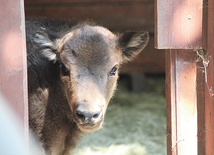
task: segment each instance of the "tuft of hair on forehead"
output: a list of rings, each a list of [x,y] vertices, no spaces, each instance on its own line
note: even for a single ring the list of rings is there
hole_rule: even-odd
[[[95,25],[81,24],[83,23],[79,24],[64,36],[56,41],[56,44],[58,51],[62,51],[65,49],[73,49],[73,50],[82,48],[83,49],[89,49],[88,52],[93,51],[92,48],[97,49],[103,49],[105,48],[112,49],[116,47],[116,42],[117,38],[115,34],[114,35],[111,31],[101,26]]]
[[[72,30],[73,31],[77,30],[79,32],[91,34],[96,33],[103,35],[103,36],[111,38],[116,37],[116,35],[106,28],[98,25],[92,22],[93,23],[84,22],[82,23],[81,23],[75,26]]]

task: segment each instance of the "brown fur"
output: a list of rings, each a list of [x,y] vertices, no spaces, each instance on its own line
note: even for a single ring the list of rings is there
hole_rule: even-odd
[[[117,36],[105,28],[92,24],[83,23],[81,24],[74,24],[70,22],[49,20],[45,19],[33,19],[26,21],[28,61],[28,70],[29,112],[30,126],[35,136],[39,141],[47,154],[54,155],[68,155],[73,147],[74,148],[77,141],[83,133],[95,131],[101,127],[104,120],[104,116],[109,102],[115,90],[118,77],[118,69],[122,63],[135,57],[146,45],[148,41],[148,32],[128,32]]]

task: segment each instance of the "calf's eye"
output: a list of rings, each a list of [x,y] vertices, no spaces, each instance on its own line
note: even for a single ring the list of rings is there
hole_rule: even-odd
[[[109,74],[111,76],[115,76],[117,71],[118,67],[116,64],[111,70]]]
[[[60,71],[63,76],[69,76],[70,74],[69,70],[66,68],[64,64],[61,64],[60,67]]]

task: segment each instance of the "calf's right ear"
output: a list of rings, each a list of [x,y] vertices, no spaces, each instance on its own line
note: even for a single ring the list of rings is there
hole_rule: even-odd
[[[146,46],[149,40],[149,33],[145,31],[141,31],[143,32],[128,32],[124,33],[120,36],[119,37],[118,43],[119,47],[122,51],[123,59],[124,62],[129,61],[131,60],[141,52]]]
[[[54,41],[50,40],[48,36],[45,34],[40,34],[39,33],[35,34],[34,42],[35,41],[37,43],[41,50],[41,54],[46,58],[49,60],[54,62],[55,63],[57,59],[56,47]]]

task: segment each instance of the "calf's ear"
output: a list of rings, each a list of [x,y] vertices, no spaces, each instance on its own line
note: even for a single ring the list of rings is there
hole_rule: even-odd
[[[57,56],[56,51],[56,47],[54,41],[50,40],[48,36],[44,34],[40,34],[39,33],[35,34],[34,42],[35,41],[38,45],[41,50],[41,53],[43,56],[44,57],[51,61],[53,61],[55,63],[57,59],[56,54]]]
[[[145,31],[141,32],[126,32],[119,36],[119,40],[118,41],[119,47],[122,51],[123,59],[124,62],[129,61],[131,60],[143,50],[146,46],[149,40],[149,33]]]

